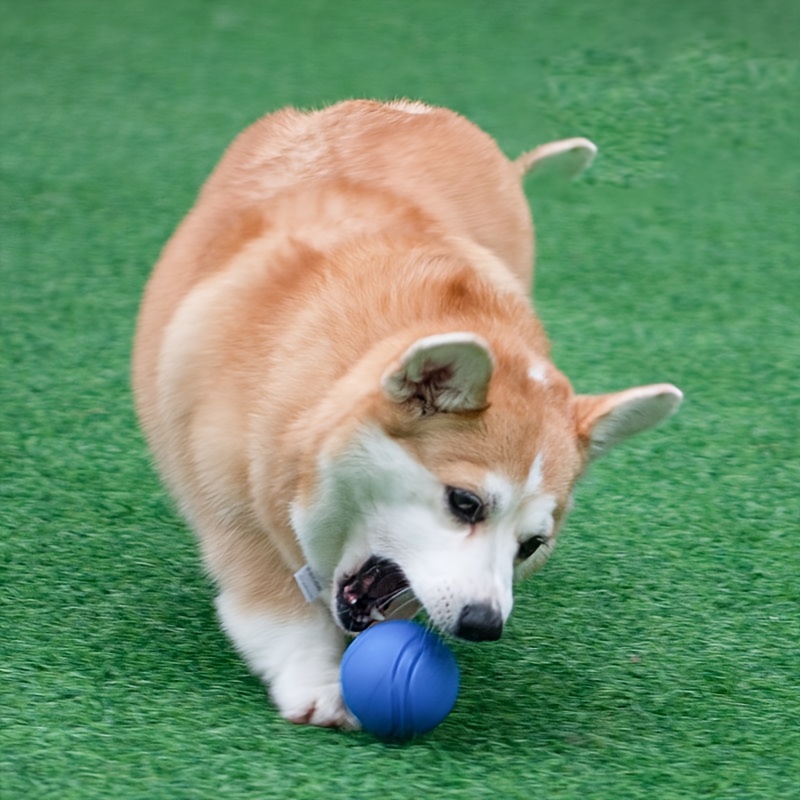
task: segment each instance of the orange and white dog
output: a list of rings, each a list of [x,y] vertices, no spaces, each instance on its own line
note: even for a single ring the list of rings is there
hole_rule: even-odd
[[[206,564],[220,589],[217,606],[222,625],[251,667],[266,682],[282,715],[295,722],[347,727],[354,724],[341,701],[338,670],[346,638],[387,617],[412,615],[423,606],[434,626],[470,641],[497,639],[512,609],[512,584],[546,562],[571,502],[573,486],[590,461],[624,438],[657,424],[677,408],[682,393],[664,383],[598,396],[578,396],[549,359],[549,344],[530,304],[534,229],[521,185],[524,174],[558,163],[579,171],[596,151],[585,138],[550,143],[509,162],[490,137],[454,112],[413,102],[349,101],[310,114],[288,109],[263,117],[237,138],[203,188],[196,204],[167,245],[149,282],[138,321],[133,370],[137,410],[159,469],[200,540]]]

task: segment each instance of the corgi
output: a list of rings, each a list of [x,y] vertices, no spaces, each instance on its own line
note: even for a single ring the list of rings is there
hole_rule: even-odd
[[[289,108],[265,116],[238,136],[206,182],[193,208],[167,244],[147,285],[137,323],[133,360],[133,385],[138,417],[160,473],[198,539],[205,563],[219,590],[216,605],[221,625],[255,674],[264,681],[279,712],[290,722],[349,728],[357,725],[340,698],[339,663],[348,638],[387,618],[410,617],[424,608],[432,625],[449,635],[472,641],[497,640],[513,608],[513,584],[544,565],[572,504],[573,487],[588,465],[619,442],[662,421],[678,407],[682,392],[666,383],[593,396],[578,395],[550,359],[547,337],[532,308],[533,224],[522,186],[524,175],[546,171],[580,172],[593,158],[595,145],[581,138],[546,144],[510,161],[490,136],[454,112],[417,102],[348,101],[309,113]]]

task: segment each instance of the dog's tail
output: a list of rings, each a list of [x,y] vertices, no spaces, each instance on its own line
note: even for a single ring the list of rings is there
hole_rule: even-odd
[[[580,137],[576,137],[543,144],[519,156],[513,163],[517,168],[521,178],[529,175],[544,176],[557,175],[564,179],[572,179],[589,167],[597,152],[597,148],[590,140]]]

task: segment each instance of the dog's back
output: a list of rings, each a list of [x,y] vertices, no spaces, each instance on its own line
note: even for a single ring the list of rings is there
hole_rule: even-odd
[[[282,293],[303,277],[297,272],[313,261],[312,252],[330,252],[344,241],[372,233],[443,242],[449,252],[459,254],[486,273],[493,282],[527,296],[530,289],[533,255],[533,232],[530,214],[521,186],[519,167],[504,156],[491,137],[453,111],[410,102],[347,101],[319,111],[303,112],[289,108],[263,117],[236,138],[202,189],[196,203],[165,248],[149,282],[140,313],[133,364],[133,384],[142,425],[158,457],[158,428],[164,424],[158,401],[158,371],[164,360],[164,334],[178,307],[197,286],[226,271],[249,250],[259,250],[260,272],[274,268],[271,296]],[[305,256],[293,257],[291,269],[281,266],[286,247],[306,247]]]
[[[521,187],[519,169],[502,154],[491,137],[452,111],[404,101],[387,104],[370,101],[348,101],[325,109],[306,113],[290,108],[263,117],[238,136],[204,186],[195,205],[165,249],[150,282],[140,324],[141,345],[135,361],[136,388],[147,406],[147,385],[152,379],[152,354],[175,307],[197,281],[225,267],[248,242],[270,233],[300,236],[309,245],[326,247],[360,229],[398,226],[398,209],[403,206],[403,218],[417,231],[423,229],[458,238],[480,255],[494,256],[512,272],[523,291],[529,290],[533,255],[532,221]]]
[[[463,237],[489,250],[512,270],[524,284],[529,280],[532,258],[532,230],[530,214],[521,187],[519,168],[505,157],[490,136],[453,111],[402,101],[386,104],[373,101],[349,101],[318,111],[302,112],[289,108],[262,118],[236,138],[202,193],[199,206],[208,205],[206,224],[219,212],[229,225],[230,202],[247,209],[256,204],[264,211],[264,225],[275,224],[272,214],[285,215],[287,195],[305,194],[323,186],[336,188],[365,187],[409,204],[442,234]]]

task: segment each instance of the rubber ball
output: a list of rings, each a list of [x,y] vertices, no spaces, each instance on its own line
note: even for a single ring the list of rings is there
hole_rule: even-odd
[[[460,675],[453,653],[437,634],[413,622],[401,620],[392,620],[373,625],[360,634],[347,649],[341,663],[341,683],[344,702],[363,728],[379,738],[389,741],[405,741],[432,730],[444,720],[453,708],[459,691]]]

